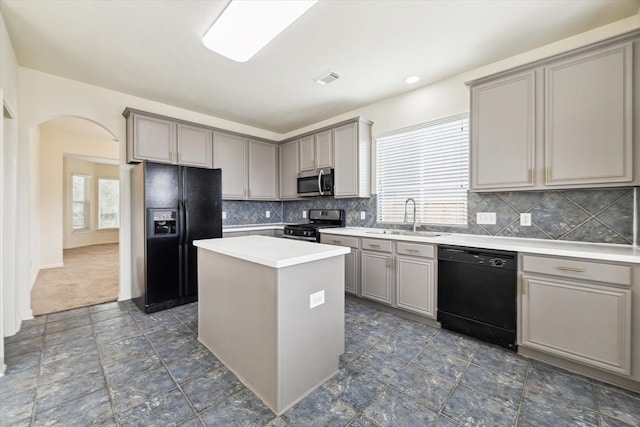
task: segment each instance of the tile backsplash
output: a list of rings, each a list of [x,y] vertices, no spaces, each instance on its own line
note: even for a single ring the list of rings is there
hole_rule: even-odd
[[[528,192],[468,193],[468,224],[464,226],[419,226],[419,230],[502,236],[563,240],[602,243],[634,244],[634,192],[633,188],[615,189],[561,190],[552,191]],[[303,210],[328,208],[345,209],[347,226],[387,228],[409,228],[409,225],[393,224],[380,224],[376,222],[376,196],[369,199],[335,199],[331,197],[320,197],[281,202],[223,201],[223,209],[228,215],[223,225],[262,224],[283,222],[288,223],[306,222],[302,215]],[[496,225],[477,224],[475,220],[477,212],[496,212]],[[532,213],[532,226],[520,226],[520,213]],[[272,213],[270,219],[265,216],[267,209]],[[360,219],[361,212],[365,212],[365,220]]]

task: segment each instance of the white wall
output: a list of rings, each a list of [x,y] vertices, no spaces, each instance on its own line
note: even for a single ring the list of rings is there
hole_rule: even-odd
[[[119,159],[119,142],[108,139],[90,139],[85,136],[79,136],[57,129],[51,130],[47,123],[39,126],[39,192],[40,196],[39,201],[40,212],[46,213],[40,216],[39,234],[40,238],[40,268],[51,268],[63,266],[64,214],[64,176],[63,172],[64,154],[86,156],[115,160]]]
[[[118,243],[119,229],[98,229],[99,214],[98,209],[98,183],[100,178],[108,178],[119,179],[119,166],[86,161],[66,156],[63,162],[63,201],[62,205],[63,215],[63,249],[67,249],[107,243]],[[73,174],[89,176],[91,185],[89,193],[90,218],[88,230],[74,231],[72,225],[72,194],[71,190]]]

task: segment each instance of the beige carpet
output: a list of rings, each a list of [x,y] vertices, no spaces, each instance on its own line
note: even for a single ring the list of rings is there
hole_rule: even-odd
[[[64,250],[64,267],[41,270],[32,289],[32,309],[34,315],[47,314],[117,300],[119,289],[119,245],[115,244],[104,244]]]

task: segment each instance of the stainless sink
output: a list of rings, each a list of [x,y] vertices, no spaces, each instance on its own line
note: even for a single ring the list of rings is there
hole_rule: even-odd
[[[368,231],[364,233],[371,234],[376,234],[399,235],[409,236],[424,237],[431,237],[431,238],[440,236],[445,235],[445,233],[433,232],[422,231],[418,231],[412,232],[414,231],[394,230],[378,230],[374,231]]]

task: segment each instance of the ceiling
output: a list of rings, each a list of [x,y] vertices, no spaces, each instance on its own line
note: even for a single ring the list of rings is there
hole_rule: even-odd
[[[0,8],[13,43],[19,65],[37,70],[278,133],[286,133],[431,83],[638,13],[640,0],[514,0],[490,1],[472,0],[388,1],[322,0],[246,63],[238,63],[207,50],[200,39],[226,6],[227,1],[169,0],[105,1],[31,0],[1,0]],[[339,73],[341,78],[327,86],[315,85],[314,78],[329,70]],[[403,81],[412,74],[420,77],[418,84],[408,85]]]

